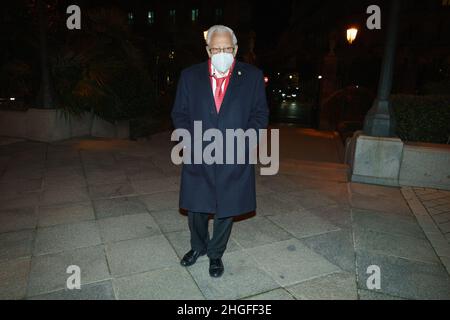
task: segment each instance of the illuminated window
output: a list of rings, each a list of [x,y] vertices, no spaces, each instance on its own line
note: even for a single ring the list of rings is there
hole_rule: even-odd
[[[128,23],[131,23],[129,24],[133,23],[134,17],[133,13],[131,12],[129,12],[128,15]]]
[[[191,12],[191,20],[194,22],[198,20],[199,13],[199,9],[192,9]]]
[[[221,8],[216,8],[215,11],[215,18],[216,22],[221,21],[223,18],[223,9]]]
[[[175,23],[176,19],[176,11],[175,9],[171,9],[170,11],[169,9],[169,16],[172,23]]]
[[[154,11],[149,11],[148,14],[148,22],[149,24],[153,24],[155,21],[155,15]]]

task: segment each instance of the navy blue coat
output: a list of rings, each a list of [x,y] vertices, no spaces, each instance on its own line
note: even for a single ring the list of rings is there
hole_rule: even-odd
[[[262,71],[251,65],[242,62],[236,61],[224,99],[219,112],[216,111],[209,73],[209,66],[207,61],[182,70],[179,81],[175,101],[171,114],[173,122],[175,128],[183,128],[188,130],[194,138],[194,121],[202,121],[203,132],[211,127],[221,130],[226,146],[225,129],[241,129],[245,130],[252,128],[257,130],[267,128],[269,112],[266,97],[264,79]],[[254,164],[226,164],[224,152],[224,164],[193,164],[183,164],[182,171],[179,207],[190,211],[216,214],[218,218],[235,216],[256,210],[255,175]],[[212,142],[203,142],[203,148],[207,145]],[[248,143],[246,154],[248,158]]]

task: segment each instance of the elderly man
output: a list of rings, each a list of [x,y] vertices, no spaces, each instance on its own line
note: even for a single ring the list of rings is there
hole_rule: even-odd
[[[268,123],[268,112],[263,74],[257,67],[235,60],[238,48],[236,36],[230,28],[221,25],[211,26],[207,33],[206,48],[209,57],[208,61],[192,66],[182,71],[179,81],[174,105],[171,114],[175,129],[186,129],[192,134],[194,130],[194,121],[201,121],[203,129],[217,129],[225,136],[225,129],[257,130],[266,128]],[[224,271],[222,260],[231,233],[233,217],[256,210],[255,179],[254,165],[247,162],[243,164],[215,163],[209,164],[183,163],[179,206],[188,211],[188,222],[191,238],[190,242],[191,250],[185,254],[180,265],[187,266],[193,265],[199,256],[206,254],[210,259],[209,272],[212,277],[220,277]],[[211,239],[208,230],[208,217],[214,214],[213,233]],[[250,147],[244,152],[248,156]],[[224,149],[224,154],[232,151]],[[185,148],[183,152],[191,152]],[[203,149],[205,145],[202,141]]]

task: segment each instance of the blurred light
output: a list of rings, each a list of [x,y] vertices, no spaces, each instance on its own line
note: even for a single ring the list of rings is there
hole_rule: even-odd
[[[15,99],[16,98],[12,97],[11,96],[10,101],[15,101]]]
[[[289,78],[292,79],[294,77],[291,75],[289,75]]]
[[[351,28],[347,29],[347,41],[351,44],[352,44],[354,40],[355,40],[358,32],[358,29],[354,28]]]
[[[282,97],[285,97],[287,95],[284,93],[282,93]]]
[[[264,78],[264,82],[267,84],[269,81],[269,79],[266,75]]]
[[[148,11],[148,16],[147,14],[148,19],[148,23],[151,24],[155,23],[154,22],[155,15],[153,11]]]
[[[292,94],[292,97],[296,97],[297,95],[296,94]]]
[[[320,75],[319,74],[318,79],[322,79],[322,76]]]

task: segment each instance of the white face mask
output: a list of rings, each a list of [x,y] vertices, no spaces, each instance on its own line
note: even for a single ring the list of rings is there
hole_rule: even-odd
[[[233,63],[234,59],[234,57],[232,53],[228,53],[223,52],[216,54],[212,55],[211,60],[211,62],[215,69],[217,69],[219,72],[224,73],[230,68]]]

